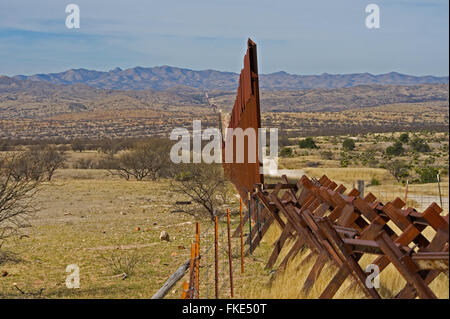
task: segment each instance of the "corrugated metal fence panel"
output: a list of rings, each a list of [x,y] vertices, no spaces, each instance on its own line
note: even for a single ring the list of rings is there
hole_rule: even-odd
[[[263,183],[263,176],[260,172],[260,167],[262,163],[259,158],[258,145],[258,128],[260,128],[261,119],[260,118],[259,87],[256,50],[256,44],[249,39],[247,51],[244,60],[244,67],[241,71],[239,81],[235,102],[228,127],[233,129],[240,128],[244,131],[249,128],[254,128],[256,135],[256,141],[254,151],[256,155],[256,163],[249,163],[248,141],[245,138],[244,147],[244,163],[236,163],[236,140],[233,144],[233,163],[223,163],[223,165],[226,177],[230,179],[237,189],[245,203],[247,198],[247,191],[250,191],[255,183]],[[223,146],[223,157],[225,160],[225,145],[232,141],[227,137]]]

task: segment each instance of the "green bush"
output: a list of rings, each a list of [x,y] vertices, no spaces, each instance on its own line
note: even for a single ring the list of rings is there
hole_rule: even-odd
[[[329,151],[324,151],[320,153],[320,155],[322,159],[331,160],[333,159],[333,152]]]
[[[348,166],[350,163],[350,159],[351,159],[345,152],[341,152],[340,165],[342,167],[348,167]]]
[[[416,138],[415,139],[411,141],[411,146],[414,151],[418,152],[422,152],[422,153],[431,151],[431,147],[425,142],[422,139]]]
[[[376,186],[380,185],[380,181],[374,177],[373,176],[370,182],[370,186]]]
[[[300,140],[299,145],[300,148],[317,149],[318,149],[318,147],[313,139],[314,138],[309,137],[302,140]]]
[[[407,133],[402,133],[399,138],[399,141],[402,143],[408,143],[409,141],[409,134]]]
[[[403,179],[409,176],[409,165],[408,165],[404,162],[398,160],[394,160],[394,161],[387,162],[384,164],[379,166],[381,167],[382,166],[387,169],[392,176],[395,177],[398,182],[399,182]]]
[[[354,140],[348,138],[343,141],[343,149],[347,151],[350,151],[354,149],[355,148],[355,144]]]
[[[398,141],[393,144],[393,145],[386,148],[386,154],[390,156],[397,156],[401,155],[404,151],[404,150],[403,146],[401,142]]]
[[[346,158],[344,158],[340,160],[340,166],[343,168],[348,167],[348,166],[350,163],[350,161]]]
[[[289,147],[283,147],[280,152],[280,156],[283,157],[292,157],[293,155],[292,149]]]
[[[419,175],[419,179],[420,183],[433,183],[437,182],[437,175],[439,172],[439,170],[437,168],[429,166],[424,166],[426,167],[416,169],[416,170]]]

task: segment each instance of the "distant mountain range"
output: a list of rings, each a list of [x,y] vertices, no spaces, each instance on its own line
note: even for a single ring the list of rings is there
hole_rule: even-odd
[[[114,90],[164,90],[178,86],[185,86],[198,89],[215,90],[233,90],[237,88],[239,75],[237,73],[212,70],[197,71],[170,66],[150,67],[152,68],[136,67],[124,70],[117,68],[107,72],[83,69],[73,69],[59,73],[39,74],[30,76],[18,75],[12,78],[19,80],[45,81],[55,84],[84,84],[94,88]],[[327,89],[343,88],[364,85],[407,85],[430,84],[449,84],[449,77],[423,76],[414,76],[392,72],[385,74],[375,75],[368,73],[340,74],[302,75],[290,74],[282,71],[274,73],[260,75],[260,88],[267,90],[286,90]]]
[[[0,119],[13,118],[42,118],[67,113],[90,112],[112,110],[153,110],[158,111],[171,109],[175,113],[179,112],[184,113],[192,107],[209,108],[209,103],[201,89],[179,85],[163,90],[148,89],[144,90],[115,90],[94,88],[82,83],[72,84],[57,84],[29,79],[23,80],[0,76]],[[425,103],[432,102],[438,105],[444,105],[448,108],[449,84],[388,85],[371,84],[340,88],[321,88],[306,90],[270,90],[266,89],[261,91],[261,106],[263,111],[286,112],[299,112],[338,111],[365,108],[389,104],[408,103]],[[232,108],[235,100],[235,89],[231,90],[209,90],[209,96],[220,109],[228,111]]]

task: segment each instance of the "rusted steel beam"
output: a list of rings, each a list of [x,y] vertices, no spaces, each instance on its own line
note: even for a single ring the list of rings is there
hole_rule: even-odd
[[[363,290],[369,297],[377,299],[381,298],[378,293],[374,288],[370,288],[366,286],[366,281],[367,277],[365,272],[361,268],[355,259],[353,258],[349,249],[342,240],[334,229],[331,221],[325,217],[318,223],[321,229],[327,237],[331,244],[343,261],[345,266],[349,268],[354,277]]]
[[[288,224],[283,230],[280,236],[276,242],[274,246],[274,248],[266,265],[266,269],[270,269],[275,263],[287,239],[288,239],[291,232],[291,228]]]
[[[318,256],[309,274],[304,283],[302,290],[305,295],[308,295],[314,284],[316,280],[320,274],[325,265],[329,259],[330,258],[326,255],[323,254]]]
[[[393,264],[406,280],[407,282],[412,284],[417,292],[417,293],[420,298],[431,299],[435,299],[437,298],[431,290],[418,273],[419,269],[416,264],[412,261],[411,257],[403,254],[397,246],[393,243],[391,239],[386,233],[382,232],[376,239],[377,242],[380,247]]]
[[[449,269],[449,252],[419,252],[411,256],[412,259],[422,271],[424,269],[430,270],[432,269],[436,270],[445,271]]]

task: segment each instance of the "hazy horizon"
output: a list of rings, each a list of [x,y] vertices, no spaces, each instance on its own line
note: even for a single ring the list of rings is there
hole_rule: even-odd
[[[239,76],[239,73],[234,71],[213,69],[194,69],[180,66],[170,65],[164,65],[146,66],[139,65],[127,68],[123,68],[119,66],[117,66],[111,69],[91,69],[83,67],[77,67],[59,71],[53,72],[46,72],[27,74],[14,74],[10,75],[4,74],[0,74],[0,76],[6,76],[10,77],[21,76],[29,76],[45,74],[57,74],[72,70],[84,70],[100,72],[109,72],[115,69],[119,68],[123,71],[136,68],[143,68],[147,69],[154,68],[160,68],[167,67],[188,70],[196,72],[209,71],[215,71],[227,73],[233,73]],[[443,75],[425,74],[421,75],[404,73],[393,71],[382,73],[361,72],[343,73],[333,73],[325,72],[318,74],[302,74],[294,73],[284,70],[274,71],[276,72],[266,73],[260,73],[260,75],[268,75],[283,72],[291,75],[308,76],[319,76],[327,74],[330,75],[339,75],[360,74],[364,74],[366,73],[370,75],[377,76],[392,73],[398,73],[403,75],[419,77],[429,76],[442,78],[443,77],[449,77],[449,74]]]

